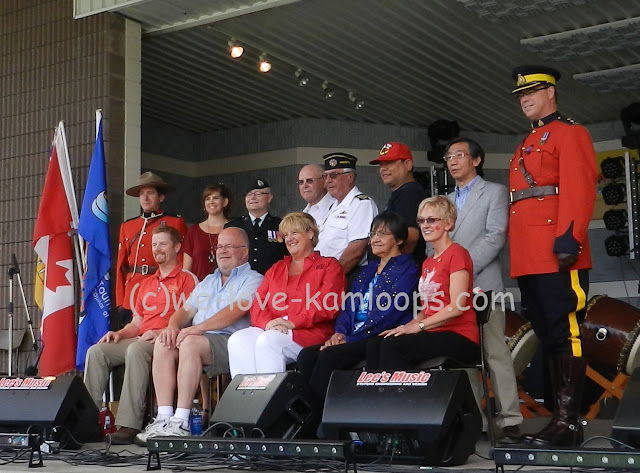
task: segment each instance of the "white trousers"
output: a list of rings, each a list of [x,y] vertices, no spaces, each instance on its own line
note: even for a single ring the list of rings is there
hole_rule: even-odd
[[[234,332],[228,340],[229,364],[231,377],[235,377],[238,374],[251,374],[284,372],[288,363],[296,362],[299,352],[304,348],[292,340],[292,330],[286,335],[276,330],[265,330],[255,327],[251,327]]]

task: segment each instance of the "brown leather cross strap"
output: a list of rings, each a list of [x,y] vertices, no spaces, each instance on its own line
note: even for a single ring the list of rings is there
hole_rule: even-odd
[[[509,195],[509,199],[510,205],[520,200],[536,197],[541,197],[549,195],[556,195],[560,192],[558,186],[532,186],[532,187],[510,192]]]

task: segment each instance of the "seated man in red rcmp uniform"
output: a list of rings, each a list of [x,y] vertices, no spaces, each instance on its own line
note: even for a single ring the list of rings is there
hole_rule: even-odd
[[[132,297],[132,288],[140,283],[148,276],[156,272],[158,268],[153,259],[151,244],[152,233],[155,228],[165,225],[175,227],[184,239],[187,233],[187,225],[182,217],[166,214],[160,208],[167,192],[174,190],[174,186],[164,182],[160,177],[151,172],[146,172],[139,177],[137,185],[126,190],[127,195],[139,198],[142,214],[123,223],[120,228],[118,253],[116,267],[116,306],[119,312],[120,323],[130,321],[132,314],[132,306],[136,304]],[[182,263],[182,254],[179,258],[180,266]]]

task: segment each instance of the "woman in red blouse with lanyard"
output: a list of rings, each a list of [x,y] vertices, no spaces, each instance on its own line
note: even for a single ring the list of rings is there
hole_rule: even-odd
[[[205,188],[202,195],[202,203],[207,216],[205,220],[196,225],[192,225],[189,229],[182,246],[183,252],[183,267],[196,275],[200,281],[216,269],[215,257],[218,234],[223,230],[224,226],[229,220],[229,216],[232,199],[231,191],[222,183],[214,185],[210,185]]]
[[[417,219],[422,235],[426,242],[431,243],[435,253],[424,261],[418,287],[422,301],[421,310],[411,322],[383,332],[379,355],[379,368],[389,370],[410,369],[418,362],[439,356],[453,356],[462,362],[475,362],[479,357],[479,337],[475,312],[472,306],[473,292],[473,263],[466,249],[451,240],[448,233],[454,228],[456,217],[456,207],[445,196],[435,196],[423,200],[419,206]]]

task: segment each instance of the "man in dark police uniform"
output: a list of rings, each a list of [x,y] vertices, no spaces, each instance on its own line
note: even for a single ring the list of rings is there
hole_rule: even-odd
[[[182,217],[164,213],[160,207],[165,198],[167,192],[174,190],[174,186],[164,182],[160,177],[151,172],[146,172],[139,177],[137,185],[126,190],[127,195],[139,198],[142,214],[123,223],[120,228],[116,273],[116,305],[120,312],[120,323],[126,323],[131,320],[132,312],[132,305],[135,305],[135,295],[131,293],[138,284],[149,275],[154,274],[158,269],[153,257],[151,242],[153,230],[157,227],[166,225],[176,228],[184,239],[187,232],[187,225]],[[179,260],[181,266],[182,260],[181,254]]]
[[[582,427],[577,420],[586,370],[580,336],[579,324],[583,318],[589,283],[588,270],[592,267],[587,231],[593,212],[596,194],[596,159],[592,142],[587,129],[558,113],[556,99],[556,82],[561,76],[557,70],[542,66],[520,66],[512,71],[517,86],[511,93],[517,94],[522,111],[531,123],[531,131],[516,151],[510,162],[509,177],[510,202],[509,235],[511,266],[511,277],[517,278],[524,310],[542,344],[549,366],[553,386],[554,404],[552,420],[541,432],[525,437],[525,442],[540,446],[571,446],[580,444],[583,439]]]
[[[249,262],[252,269],[264,275],[273,264],[283,258],[287,253],[283,238],[279,232],[280,217],[274,216],[268,212],[269,206],[273,198],[269,184],[263,179],[257,179],[252,182],[245,195],[245,203],[248,213],[227,223],[224,228],[237,227],[244,229],[249,237],[250,246],[249,251]]]

